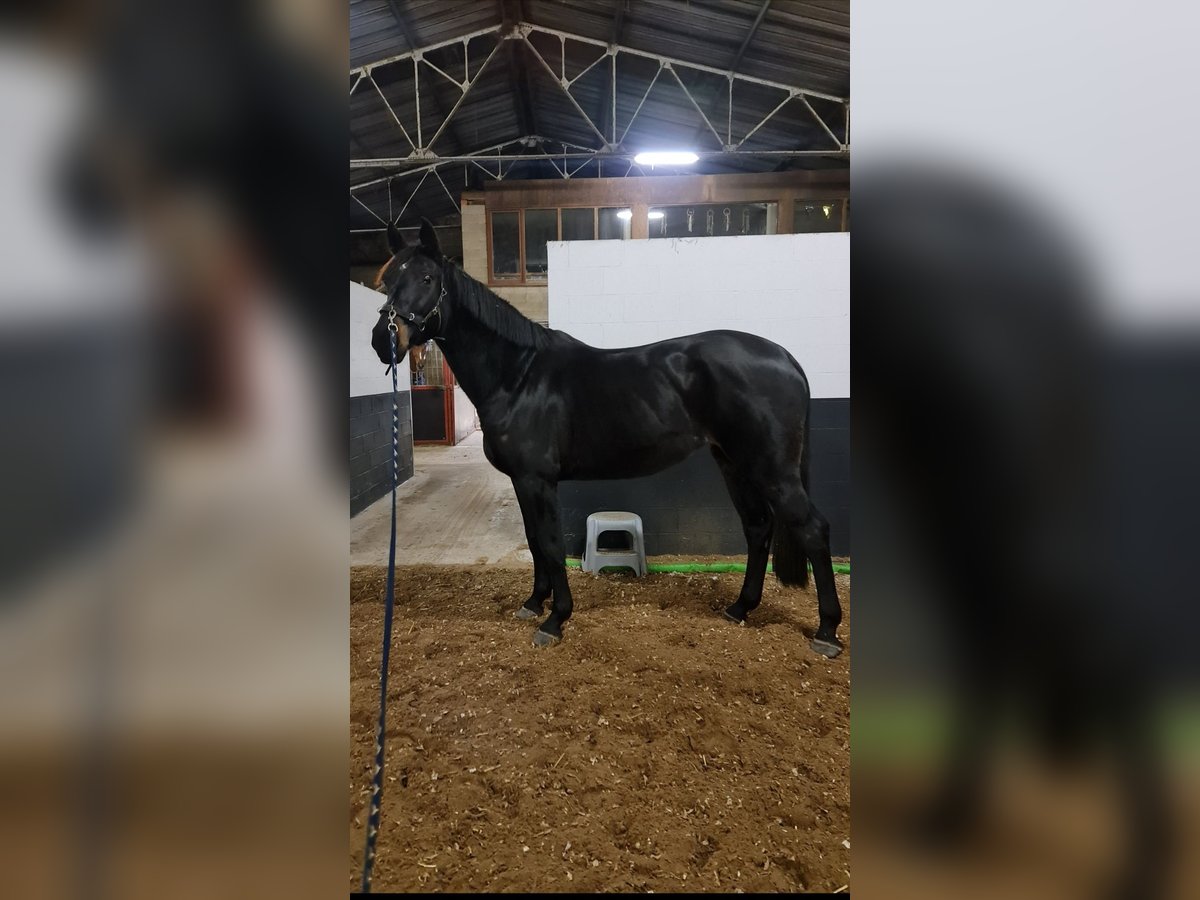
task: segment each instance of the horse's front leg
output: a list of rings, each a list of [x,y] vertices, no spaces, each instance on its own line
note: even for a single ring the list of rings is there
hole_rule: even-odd
[[[556,484],[543,478],[530,476],[514,479],[514,486],[523,514],[530,548],[535,560],[535,580],[534,593],[524,608],[535,609],[540,613],[545,595],[553,594],[552,612],[534,634],[534,645],[546,646],[559,642],[562,637],[562,626],[572,613],[573,603],[566,575],[565,548],[561,528]]]
[[[539,554],[531,549],[534,561],[534,582],[531,594],[524,603],[514,614],[516,618],[524,620],[538,619],[542,615],[545,601],[552,594],[552,589],[546,568],[542,562]]]
[[[511,485],[517,496],[517,503],[521,505],[521,517],[526,529],[526,541],[529,546],[529,553],[533,558],[533,592],[515,614],[518,619],[540,619],[542,608],[551,592],[550,573],[546,568],[546,564],[541,556],[541,549],[538,545],[538,531],[535,526],[533,505],[530,501],[528,492],[521,492],[515,478]]]
[[[528,546],[534,562],[534,582],[531,595],[515,613],[517,619],[538,619],[542,616],[544,601],[553,593],[548,569],[545,563],[538,543],[534,507],[528,492],[521,492],[514,478],[514,487],[521,510]]]

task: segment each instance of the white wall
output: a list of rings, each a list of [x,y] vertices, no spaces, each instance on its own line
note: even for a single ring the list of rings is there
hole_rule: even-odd
[[[350,379],[350,397],[388,393],[392,391],[391,377],[371,346],[371,332],[378,318],[378,309],[385,301],[385,295],[350,281],[350,333],[349,337]],[[407,363],[400,363],[398,385],[403,392],[410,389],[410,373]]]
[[[787,348],[805,370],[814,399],[850,397],[850,310],[849,233],[566,242],[549,243],[549,325],[592,345],[606,348],[638,345],[706,330],[732,329],[761,335]]]

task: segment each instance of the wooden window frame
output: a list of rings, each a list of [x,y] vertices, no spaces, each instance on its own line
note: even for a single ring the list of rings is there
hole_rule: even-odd
[[[849,193],[843,195],[826,197],[822,196],[799,198],[794,199],[792,213],[793,221],[789,223],[790,233],[795,233],[795,203],[812,202],[821,203],[825,201],[831,201],[840,203],[839,226],[836,230],[827,232],[812,232],[816,233],[845,233],[849,231],[848,224]]]
[[[561,213],[562,207],[554,206],[523,207],[520,211],[520,220],[522,229],[521,238],[521,266],[522,284],[528,286],[537,286],[548,285],[548,271],[542,276],[532,276],[526,269],[526,253],[524,220],[526,211],[554,211],[556,228],[554,241],[561,240]]]
[[[627,207],[635,210],[653,207],[742,203],[774,203],[778,205],[776,234],[794,234],[795,203],[838,199],[842,205],[839,232],[849,232],[849,186],[832,183],[832,177],[849,178],[836,172],[827,178],[820,169],[815,172],[787,173],[783,175],[669,176],[645,179],[658,185],[628,193],[638,187],[626,183],[626,179],[600,179],[605,183],[569,185],[569,190],[560,182],[531,182],[516,191],[503,191],[485,200],[486,216],[487,283],[491,287],[545,287],[549,279],[531,277],[526,273],[525,212],[530,209],[556,210],[557,228],[556,240],[562,241],[563,209],[592,209],[593,240],[599,240],[599,212],[600,208]],[[497,278],[494,272],[493,218],[496,213],[516,213],[518,230],[518,272],[511,278]],[[570,202],[574,193],[584,193],[583,202]],[[630,240],[649,239],[649,235],[635,238],[632,222]],[[765,178],[773,183],[761,183]],[[637,183],[643,179],[628,179]]]
[[[524,211],[520,209],[516,210],[494,210],[488,209],[486,219],[488,286],[517,286],[524,285]],[[493,216],[498,213],[505,214],[514,212],[517,214],[518,239],[518,272],[516,277],[505,277],[497,278],[494,271],[493,232]]]
[[[591,209],[593,214],[592,216],[593,234],[591,240],[598,240],[598,207],[592,204],[585,204],[577,205],[567,204],[557,206],[559,222],[558,235],[558,240],[563,240],[562,235],[562,211],[568,209]],[[550,208],[548,207],[535,207],[538,208]]]
[[[488,209],[485,222],[486,234],[488,287],[532,286],[539,287],[548,285],[548,274],[544,277],[530,277],[526,270],[525,215],[527,209],[544,210],[554,210],[556,214],[556,241],[562,241],[562,210],[567,209],[592,209],[593,240],[598,240],[598,208],[589,204],[576,206],[572,205],[542,206],[514,209]],[[493,216],[497,213],[505,214],[516,212],[519,243],[518,273],[516,277],[497,277],[494,272],[493,261]]]

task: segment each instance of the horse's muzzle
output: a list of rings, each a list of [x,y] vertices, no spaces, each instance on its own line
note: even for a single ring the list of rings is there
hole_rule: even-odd
[[[388,328],[386,324],[380,323],[373,329],[371,345],[379,358],[385,365],[390,365],[392,360]],[[403,361],[409,347],[409,332],[405,323],[397,322],[396,341],[396,362]]]

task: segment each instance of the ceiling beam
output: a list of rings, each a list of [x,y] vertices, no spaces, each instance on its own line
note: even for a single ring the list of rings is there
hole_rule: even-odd
[[[402,36],[411,51],[419,49],[419,37],[416,33],[414,25],[408,13],[394,0],[388,0],[388,5]],[[433,110],[441,122],[446,122],[447,112],[435,88],[429,88],[426,94],[431,100]],[[454,142],[456,151],[463,151],[465,146],[454,124],[450,122],[447,126],[448,133]],[[440,82],[438,78],[430,79],[430,84],[436,85]],[[419,64],[414,70],[414,76],[419,70]],[[455,52],[456,63],[459,54]],[[456,48],[461,45],[450,45]]]
[[[479,152],[453,156],[433,157],[416,160],[406,157],[351,159],[349,163],[351,169],[369,168],[394,169],[405,175],[433,169],[446,164],[478,161],[482,162],[495,161],[507,162],[520,160],[631,159],[636,155],[631,151],[602,152],[598,151],[573,151],[554,153],[532,152],[492,155],[484,155]],[[792,158],[809,156],[835,158],[848,158],[849,150],[821,149],[748,150],[743,149],[700,151],[696,155],[703,160],[730,157]],[[382,178],[350,186],[352,191],[382,182],[387,178]],[[505,144],[519,143],[522,139],[515,139]],[[548,143],[559,143],[548,139]]]
[[[426,53],[452,45],[460,45],[464,42],[488,34],[497,34],[502,30],[500,26],[493,25],[443,41],[374,61],[351,69],[350,76],[364,74],[373,69],[411,59],[416,52]]]
[[[764,0],[752,24],[746,34],[739,48],[736,52],[729,66],[729,71],[734,74],[744,57],[746,51],[757,32],[765,15],[771,5],[771,0]],[[691,145],[695,146],[700,139],[705,133],[706,124],[702,121],[698,126],[691,140]],[[707,93],[706,100],[710,105],[721,92],[717,90]],[[727,135],[731,143],[733,135]],[[731,96],[731,91],[727,93],[727,98]]]
[[[612,80],[611,76],[605,80],[605,88],[601,99],[602,106],[595,120],[602,123],[601,131],[606,135],[612,135],[614,131],[612,92]],[[626,0],[620,1],[610,34],[609,45],[618,45],[622,37],[627,5]],[[615,64],[615,57],[610,62],[610,66]]]
[[[771,0],[764,0],[764,1],[753,23],[747,33],[742,43],[729,66],[729,72],[735,72],[743,59],[746,50],[753,39],[771,3]]]
[[[839,103],[845,102],[846,98],[826,93],[797,85],[787,84],[740,73],[732,73],[727,70],[706,64],[672,57],[656,52],[623,45],[615,45],[617,52],[670,63],[675,67],[707,72],[725,77],[731,76],[738,80],[797,93]],[[598,47],[609,47],[609,42],[524,21],[521,28],[529,33],[542,33]]]
[[[524,65],[518,59],[519,50],[517,45],[524,42],[516,40],[511,40],[507,49],[507,62],[510,93],[513,99],[514,112],[518,120],[521,133],[527,135],[534,135],[538,133],[535,105],[532,101],[528,74]],[[498,0],[498,5],[502,20],[501,35],[514,30],[521,20],[522,9],[517,0]]]
[[[530,97],[529,87],[525,71],[518,62],[517,55],[521,52],[518,48],[519,42],[513,41],[509,43],[508,54],[508,72],[511,92],[513,97],[515,112],[519,121],[521,131],[526,134],[537,134],[536,121]]]
[[[516,144],[526,144],[529,137],[520,137],[505,141],[461,155],[472,162],[477,160],[481,162],[498,161],[502,164],[504,158],[499,155],[503,148]],[[447,164],[447,160],[431,162],[426,161],[416,168],[405,168],[396,175],[388,175],[353,184],[349,187],[352,193],[357,190],[385,183],[390,179],[426,172],[439,166]],[[349,168],[389,168],[389,165],[373,165],[371,160],[357,160],[351,159]],[[458,162],[465,161],[460,158]]]
[[[534,32],[551,35],[601,48],[615,47],[618,52],[662,62],[670,63],[676,68],[696,70],[768,87],[844,104],[848,98],[815,90],[795,84],[787,84],[742,73],[733,73],[728,70],[700,63],[667,56],[659,53],[619,44],[611,45],[606,41],[585,36],[528,22],[508,24],[488,27],[469,34],[385,59],[350,70],[352,76],[366,71],[412,58],[415,52],[425,53],[486,34],[497,34],[503,39],[511,36],[514,25],[519,23],[522,33],[514,37],[520,37]],[[498,0],[503,9],[504,0]]]
[[[679,78],[674,69],[688,69],[722,76],[727,82],[736,81],[783,90],[793,99],[805,101],[813,96],[847,105],[841,98],[793,85],[787,85],[736,72],[769,8],[769,2],[764,2],[746,31],[728,69],[681,60],[619,44],[626,21],[626,4],[618,5],[609,35],[612,41],[600,40],[531,23],[526,19],[523,0],[497,0],[496,9],[501,24],[372,64],[376,66],[419,57],[429,49],[447,47],[484,34],[492,34],[499,40],[528,42],[530,35],[535,32],[656,61]],[[514,114],[520,125],[520,132],[532,137],[539,133],[536,111],[536,95],[529,80],[528,58],[518,60],[510,48],[508,63],[508,79]],[[452,160],[465,161],[480,151],[460,152],[457,156],[411,153],[407,159],[394,158],[372,161],[365,156],[352,161],[352,169],[381,164],[397,172],[395,178],[424,170],[425,163],[437,167]],[[801,156],[819,156],[843,160],[849,157],[849,146],[845,143],[831,150],[793,148],[783,151],[725,153],[736,148],[738,142],[730,138],[728,147],[721,141],[721,151],[701,151],[701,156],[717,162],[719,157],[756,156],[785,160]],[[532,150],[542,139],[522,138],[527,151],[504,158],[510,165],[521,160],[562,159],[561,154],[547,154],[544,149]],[[596,160],[616,157],[620,149],[609,145],[606,139],[602,148],[576,148],[597,153]],[[609,96],[600,112],[606,128],[611,129],[611,100]],[[606,80],[605,91],[611,92],[611,76]],[[828,130],[828,126],[820,116],[813,117]],[[531,45],[530,51],[539,56],[539,65],[544,61]],[[592,64],[601,65],[603,55]],[[357,190],[367,185],[360,184],[351,189]],[[387,180],[375,179],[367,184]],[[517,142],[511,138],[505,145]],[[421,164],[421,169],[409,168]]]

